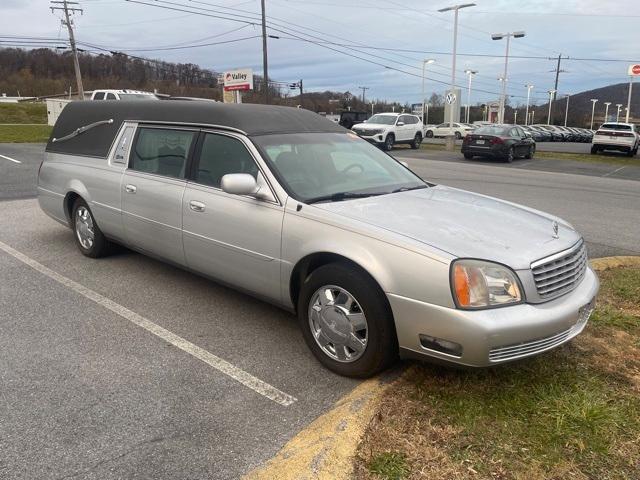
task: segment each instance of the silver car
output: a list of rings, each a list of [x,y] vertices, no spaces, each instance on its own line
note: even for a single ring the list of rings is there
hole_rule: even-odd
[[[478,367],[490,366],[535,355],[563,344],[582,332],[593,308],[599,283],[588,263],[583,238],[568,222],[523,206],[423,181],[405,166],[352,133],[311,112],[292,108],[185,101],[125,102],[73,102],[65,108],[53,130],[38,177],[39,204],[46,214],[72,228],[77,246],[88,257],[104,257],[115,242],[232,286],[297,313],[305,342],[324,366],[342,375],[367,377],[387,367],[400,355]]]

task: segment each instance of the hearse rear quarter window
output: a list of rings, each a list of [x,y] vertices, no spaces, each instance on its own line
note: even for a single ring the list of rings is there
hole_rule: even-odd
[[[155,174],[175,178],[184,178],[187,159],[192,144],[195,140],[196,133],[192,131],[155,128],[143,128],[139,131],[132,150],[130,168],[137,171]]]

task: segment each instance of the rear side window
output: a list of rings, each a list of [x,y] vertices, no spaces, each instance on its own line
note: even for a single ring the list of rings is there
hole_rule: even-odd
[[[98,92],[94,95],[93,99],[96,100],[103,100],[105,95],[105,93],[103,92]]]
[[[112,93],[108,93],[106,96],[106,100],[117,100],[116,95]]]
[[[219,188],[223,176],[227,174],[238,173],[247,173],[256,178],[258,173],[258,168],[249,152],[240,140],[225,135],[215,134],[205,134],[195,172],[194,177],[194,181],[201,184]]]
[[[191,131],[153,128],[141,128],[133,145],[129,167],[133,170],[175,178],[184,178],[188,155],[195,138],[196,132]]]

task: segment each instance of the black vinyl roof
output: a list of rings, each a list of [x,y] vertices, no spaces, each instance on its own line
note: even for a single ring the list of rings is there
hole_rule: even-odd
[[[215,125],[222,128],[237,130],[251,136],[291,133],[345,133],[345,129],[333,122],[311,111],[296,108],[250,104],[227,104],[214,102],[178,100],[144,101],[113,101],[77,101],[69,103],[62,111],[53,129],[52,134],[46,147],[46,151],[50,152],[89,156],[106,157],[117,133],[124,121],[165,122],[207,126]],[[59,141],[53,141],[73,134],[77,129],[102,121],[114,120],[110,123],[102,123],[75,136]]]

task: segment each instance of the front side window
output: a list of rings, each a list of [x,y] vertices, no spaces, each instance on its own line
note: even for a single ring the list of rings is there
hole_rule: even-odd
[[[138,135],[132,149],[130,164],[132,170],[175,178],[184,178],[187,160],[191,146],[195,139],[196,133],[192,131],[155,128],[143,128],[139,129]]]
[[[93,98],[95,100],[103,100],[105,96],[105,93],[103,92],[96,92]]]
[[[391,157],[367,142],[352,134],[328,133],[307,133],[257,136],[252,139],[271,168],[276,174],[286,190],[295,198],[305,202],[342,200],[359,196],[368,196],[386,194],[409,189],[427,188],[427,184]]]
[[[205,134],[194,177],[194,181],[201,184],[219,188],[220,186],[222,177],[227,174],[240,173],[248,173],[257,179],[258,168],[252,157],[244,145],[240,140],[229,136],[218,134]]]

